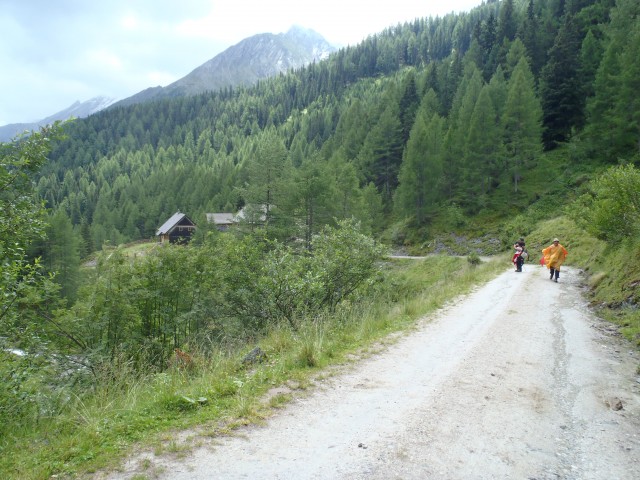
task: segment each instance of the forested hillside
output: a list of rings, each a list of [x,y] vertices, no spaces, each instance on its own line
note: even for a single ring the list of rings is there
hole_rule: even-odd
[[[636,3],[623,0],[613,12],[614,0],[548,0],[525,2],[490,2],[467,13],[420,20],[390,28],[309,67],[261,83],[254,88],[222,91],[106,111],[68,126],[68,140],[57,144],[37,188],[50,209],[63,211],[83,237],[83,253],[99,250],[106,240],[112,244],[152,237],[157,227],[177,209],[188,214],[198,224],[204,223],[204,212],[235,212],[246,203],[272,203],[270,223],[289,222],[285,237],[305,236],[303,230],[317,231],[323,224],[354,216],[378,232],[403,221],[408,229],[427,228],[440,217],[495,212],[501,218],[543,196],[537,171],[542,154],[572,143],[572,153],[562,161],[587,166],[618,163],[637,154],[637,109],[632,108],[637,77]],[[265,164],[280,171],[276,180],[267,178]],[[270,199],[260,192],[270,190]]]
[[[596,302],[620,313],[630,338],[638,340],[640,259],[640,92],[640,3],[636,0],[492,0],[469,12],[393,26],[320,62],[247,87],[117,107],[63,125],[61,138],[57,125],[0,147],[0,454],[0,465],[15,471],[21,450],[42,479],[74,468],[101,449],[111,449],[161,425],[175,427],[175,413],[200,407],[172,387],[191,378],[175,365],[177,347],[202,359],[195,372],[216,371],[216,384],[201,387],[217,402],[208,414],[221,416],[243,384],[227,356],[272,335],[276,357],[298,342],[302,351],[282,369],[315,366],[323,349],[324,335],[335,334],[344,351],[371,326],[363,318],[372,317],[382,331],[393,323],[381,312],[395,309],[396,319],[411,316],[412,299],[423,286],[437,293],[451,283],[479,279],[477,249],[467,260],[439,259],[416,281],[379,262],[389,245],[427,252],[443,234],[496,240],[488,253],[500,253],[518,235],[536,234],[542,243],[557,235],[559,226],[573,233],[572,262],[592,270],[605,258],[608,264],[590,278]],[[162,247],[153,241],[132,251],[117,246],[153,238],[158,227],[179,209],[199,226],[191,245]],[[223,234],[207,223],[205,213],[235,213],[247,206],[264,215],[258,225],[249,222]],[[86,440],[85,446],[43,446],[51,431]],[[106,421],[86,422],[89,405],[103,412],[121,401],[125,404]],[[139,382],[151,393],[142,411],[127,405]],[[248,385],[262,385],[274,380],[246,379]],[[55,457],[68,450],[71,466]]]

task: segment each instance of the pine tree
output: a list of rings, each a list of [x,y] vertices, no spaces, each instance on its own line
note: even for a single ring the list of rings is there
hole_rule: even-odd
[[[460,83],[450,112],[447,132],[445,136],[443,150],[444,180],[444,189],[450,199],[455,199],[462,189],[462,178],[463,162],[467,137],[474,108],[483,85],[482,73],[472,64],[468,64],[465,69],[465,75]]]
[[[368,132],[370,113],[360,99],[354,99],[342,114],[339,119],[334,136],[334,140],[340,146],[348,160],[354,160],[357,156],[364,142]]]
[[[588,120],[583,136],[585,142],[598,157],[612,163],[617,162],[619,158],[629,157],[638,154],[639,107],[637,101],[639,71],[638,52],[640,48],[640,5],[632,0],[619,0],[616,7],[611,11],[611,21],[606,30],[606,47],[596,75],[594,86],[594,95],[587,104]]]
[[[373,183],[368,183],[362,190],[362,202],[365,212],[362,221],[363,232],[375,234],[380,233],[384,228],[384,210],[383,199],[376,187]]]
[[[412,218],[413,222],[416,226],[423,226],[435,211],[438,202],[441,198],[442,160],[442,142],[444,122],[428,103],[429,99],[425,97],[428,101],[423,103],[418,114],[408,142],[399,176],[399,185],[394,198],[396,211],[401,215]],[[436,95],[431,89],[431,97]]]
[[[47,238],[43,261],[48,271],[55,274],[54,281],[61,286],[60,294],[70,301],[74,301],[79,283],[80,267],[80,248],[81,240],[79,236],[74,230],[71,222],[63,211],[59,210],[50,218],[50,223],[47,229]]]
[[[519,62],[521,58],[525,57],[529,64],[529,59],[527,55],[526,48],[524,44],[520,39],[516,39],[512,44],[508,52],[507,51],[505,66],[504,70],[505,76],[507,80],[511,77],[512,73],[516,66]]]
[[[278,222],[285,219],[277,215],[278,209],[288,207],[284,203],[287,189],[285,184],[291,179],[291,169],[288,163],[287,151],[282,141],[274,130],[270,129],[259,137],[255,146],[255,156],[247,162],[246,168],[247,174],[247,182],[241,190],[246,205],[252,206],[264,214],[264,224],[267,228],[277,226]]]
[[[492,77],[489,83],[488,88],[489,95],[491,96],[492,102],[496,111],[497,119],[501,118],[502,116],[507,96],[507,83],[501,66],[498,66],[495,73]]]
[[[525,19],[522,24],[518,35],[526,47],[528,56],[531,60],[531,68],[536,79],[544,63],[545,53],[542,47],[541,32],[540,33],[541,24],[534,7],[534,0],[529,0]]]
[[[579,78],[579,54],[582,41],[575,16],[567,14],[564,22],[549,53],[549,60],[542,70],[541,75],[541,94],[542,98],[544,131],[543,136],[544,145],[547,150],[552,149],[570,139],[573,129],[582,127],[584,120],[584,90]]]
[[[400,117],[402,132],[402,143],[404,144],[408,141],[409,137],[420,101],[419,97],[418,97],[414,71],[412,69],[403,81],[402,88],[401,87],[402,93],[399,103]]]
[[[304,161],[300,168],[295,171],[294,180],[294,189],[293,193],[296,200],[296,208],[290,210],[302,226],[303,232],[302,236],[305,242],[306,248],[310,251],[313,236],[319,232],[321,228],[331,222],[332,218],[330,204],[332,188],[331,183],[331,178],[326,170],[326,166],[316,154]]]
[[[513,73],[508,85],[508,94],[502,119],[506,166],[514,185],[514,191],[518,192],[518,186],[523,170],[532,167],[542,148],[541,144],[542,128],[541,122],[542,114],[540,103],[535,93],[534,79],[525,57],[521,57]]]
[[[593,34],[591,30],[589,30],[582,43],[580,54],[580,68],[579,72],[582,79],[581,83],[585,86],[585,95],[587,98],[593,96],[594,92],[594,81],[597,70],[602,58],[603,52],[602,44]]]
[[[621,53],[621,63],[624,67],[620,75],[620,82],[621,86],[619,95],[616,105],[616,116],[619,120],[617,124],[620,134],[620,148],[623,156],[628,156],[636,160],[640,159],[640,98],[639,94],[640,88],[640,17],[636,17],[636,21],[629,33],[629,40]]]
[[[470,119],[469,128],[465,143],[462,171],[462,186],[459,198],[462,204],[472,211],[486,206],[488,194],[493,184],[497,180],[500,160],[502,156],[501,149],[500,133],[497,125],[495,109],[492,103],[488,87],[484,86],[480,92]]]
[[[514,0],[504,0],[501,2],[498,20],[497,38],[499,43],[502,43],[505,39],[510,42],[515,39],[517,28],[517,20],[514,8]]]
[[[368,166],[369,177],[377,187],[383,198],[386,206],[390,205],[391,198],[398,181],[397,177],[402,159],[403,144],[402,139],[402,128],[399,116],[398,105],[394,102],[389,102],[376,123],[371,129],[366,139],[363,149],[360,154],[361,162]]]
[[[334,187],[333,195],[334,199],[334,214],[337,219],[348,219],[353,218],[362,219],[362,215],[361,194],[359,190],[359,182],[356,168],[353,162],[347,161],[340,150],[329,160],[328,170],[331,174]]]

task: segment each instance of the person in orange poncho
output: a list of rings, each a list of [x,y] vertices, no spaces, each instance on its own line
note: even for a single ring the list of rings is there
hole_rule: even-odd
[[[567,250],[560,244],[558,238],[554,238],[552,245],[549,246],[542,250],[544,262],[550,271],[550,280],[554,280],[555,275],[555,282],[558,282],[560,268],[568,254]]]

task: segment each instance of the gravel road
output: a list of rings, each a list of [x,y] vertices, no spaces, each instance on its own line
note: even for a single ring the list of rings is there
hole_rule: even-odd
[[[638,354],[617,337],[609,326],[592,315],[581,295],[579,271],[563,266],[560,283],[550,282],[546,268],[526,264],[523,273],[508,271],[420,323],[418,328],[385,347],[377,354],[345,368],[343,372],[320,383],[310,394],[296,400],[269,419],[266,425],[241,429],[236,436],[206,441],[182,458],[146,453],[131,459],[122,471],[108,478],[129,480],[136,472],[150,478],[178,480],[208,479],[334,479],[338,480],[373,479],[536,479],[640,479],[640,378],[636,369],[640,361]]]

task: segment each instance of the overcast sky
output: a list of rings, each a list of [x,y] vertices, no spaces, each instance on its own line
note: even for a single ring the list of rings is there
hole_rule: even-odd
[[[344,46],[357,43],[368,36],[398,23],[421,17],[440,16],[450,12],[469,11],[483,0],[391,0],[380,2],[369,0],[318,0],[314,2],[293,0],[0,0],[0,96],[0,125],[39,120],[66,108],[76,101],[85,101],[97,96],[121,99],[153,86],[165,86],[186,75],[227,48],[250,36],[260,33],[279,33],[287,31],[293,24],[313,29],[333,44]]]

